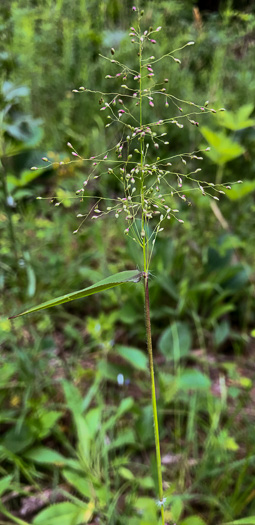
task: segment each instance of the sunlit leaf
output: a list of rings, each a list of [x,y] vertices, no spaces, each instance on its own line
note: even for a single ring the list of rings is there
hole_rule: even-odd
[[[180,525],[206,525],[205,521],[199,516],[198,515],[194,515],[186,518],[182,521],[181,520]]]
[[[87,522],[84,515],[87,510],[87,506],[83,505],[84,509],[70,502],[63,502],[51,506],[45,509],[38,514],[34,519],[32,523],[35,525],[80,525]]]
[[[217,119],[219,124],[233,131],[236,131],[250,127],[255,125],[255,120],[248,117],[252,113],[255,106],[251,103],[241,106],[237,111],[233,112],[231,111],[221,112],[217,114]]]
[[[230,522],[225,523],[222,525],[255,525],[255,516],[249,516],[251,517],[240,518],[242,519],[232,521]]]
[[[24,456],[26,459],[42,464],[52,464],[58,466],[62,466],[66,464],[66,460],[64,456],[58,452],[51,449],[47,447],[42,446],[40,447],[36,447],[25,453]]]
[[[249,194],[255,191],[255,180],[250,180],[252,181],[244,181],[240,184],[236,184],[231,186],[233,187],[229,190],[230,189],[224,189],[225,192],[228,198],[233,201],[239,200],[243,198]]]
[[[118,471],[119,475],[123,478],[129,481],[131,481],[135,479],[134,475],[130,470],[125,467],[120,467]]]
[[[118,345],[117,347],[117,351],[118,355],[119,355],[126,360],[131,363],[134,368],[145,371],[148,369],[148,359],[146,355],[140,350],[135,348],[126,346]]]
[[[207,141],[211,149],[206,154],[213,162],[219,165],[223,165],[232,160],[238,157],[244,153],[245,149],[239,144],[230,138],[224,133],[219,131],[215,132],[207,127],[201,127],[200,130],[203,136]]]
[[[70,469],[64,469],[62,473],[65,478],[69,484],[73,486],[81,495],[87,497],[85,498],[89,498],[91,494],[91,484],[89,480],[84,476],[84,473],[82,474]]]
[[[209,378],[204,374],[198,370],[194,369],[186,369],[186,370],[182,372],[180,376],[178,381],[179,389],[184,391],[191,390],[205,390],[210,388],[211,382]]]
[[[176,522],[179,522],[183,509],[183,503],[181,498],[179,497],[175,497],[171,505],[171,510],[172,520]]]

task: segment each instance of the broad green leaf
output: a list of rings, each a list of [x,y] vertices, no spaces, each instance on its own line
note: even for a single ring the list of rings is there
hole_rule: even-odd
[[[0,320],[0,333],[7,333],[11,332],[11,324],[7,317],[2,317],[1,315]],[[2,372],[3,368],[1,366],[1,380],[2,378]]]
[[[172,375],[173,374],[169,374],[162,372],[159,374],[160,382],[161,392],[164,399],[165,403],[168,403],[172,401],[177,393],[179,388],[178,378]]]
[[[13,427],[5,433],[3,439],[2,443],[6,448],[8,450],[15,454],[17,454],[23,451],[35,441],[35,437],[33,433],[29,427],[25,423],[21,428]]]
[[[17,369],[17,368],[16,364],[7,362],[3,364],[1,363],[0,385],[0,387],[2,387],[6,385],[12,376],[16,373]],[[0,333],[1,331],[1,322],[0,324]]]
[[[62,188],[58,188],[56,192],[56,196],[59,202],[61,202],[61,205],[65,207],[66,208],[70,208],[73,203],[72,200],[72,192],[65,190]]]
[[[230,522],[225,523],[222,525],[255,525],[255,516],[249,516],[251,517],[240,518],[242,519],[232,521]]]
[[[92,409],[85,415],[83,414],[84,408],[83,400],[78,389],[68,381],[64,380],[63,383],[64,392],[66,399],[68,407],[72,413],[76,429],[78,440],[78,446],[81,454],[88,460],[90,452],[90,444],[94,437],[99,427],[101,416],[101,408],[96,408]]]
[[[20,186],[24,186],[28,184],[40,176],[44,173],[44,169],[43,168],[39,168],[36,170],[23,170],[20,179]]]
[[[90,431],[83,415],[73,415],[75,424],[78,441],[78,447],[79,453],[86,462],[88,462],[90,454],[90,448],[91,440]]]
[[[145,476],[140,478],[138,477],[135,478],[137,483],[139,484],[141,488],[146,489],[150,489],[148,490],[155,489],[155,483],[152,477],[150,476]]]
[[[119,364],[111,363],[110,363],[102,359],[98,362],[97,368],[98,372],[100,375],[100,377],[106,379],[115,383],[119,380],[118,379],[119,374],[123,374],[124,378],[129,376],[130,372],[130,370],[129,366]]]
[[[252,388],[253,384],[253,382],[250,378],[243,376],[241,376],[239,380],[240,385],[244,388],[248,388],[248,389]]]
[[[111,441],[109,445],[108,446],[109,450],[111,450],[115,449],[136,443],[136,439],[134,431],[132,429],[128,429],[121,432],[119,432],[118,436],[115,440]]]
[[[39,126],[41,123],[41,121],[32,119],[30,116],[23,115],[17,119],[11,124],[5,124],[4,127],[5,131],[15,139],[21,142],[23,142],[26,147],[31,146],[35,146],[41,139],[43,135],[43,130]]]
[[[4,97],[5,101],[9,102],[19,98],[22,97],[29,95],[30,91],[28,87],[24,86],[20,86],[16,87],[12,82],[6,81],[3,84],[2,89],[2,93]]]
[[[254,104],[252,103],[249,103],[245,104],[238,109],[236,113],[237,115],[238,120],[242,119],[246,119],[250,116],[254,109]]]
[[[219,113],[217,115],[217,119],[219,124],[233,131],[236,131],[250,127],[255,125],[255,120],[248,118],[252,112],[254,108],[254,104],[246,104],[242,106],[235,112],[228,111]]]
[[[180,525],[206,525],[205,521],[199,516],[197,515],[192,515],[194,516],[190,516],[180,522]]]
[[[215,439],[215,445],[222,450],[227,450],[236,451],[240,448],[238,444],[233,437],[229,435],[228,430],[224,429],[220,431],[218,435]]]
[[[6,490],[10,489],[10,485],[13,477],[12,475],[10,475],[3,477],[0,481],[0,497]]]
[[[183,391],[192,390],[201,390],[206,389],[208,390],[210,388],[211,382],[209,378],[204,374],[198,370],[194,369],[187,369],[183,372],[182,372],[178,380],[178,385],[180,390],[185,390]]]
[[[13,175],[8,175],[7,178],[7,183],[9,191],[11,192],[18,187],[24,187],[35,179],[42,175],[43,171],[43,169],[32,170],[24,170],[22,173],[20,178],[17,177]]]
[[[67,405],[69,409],[72,413],[74,417],[79,416],[77,415],[82,415],[83,411],[83,407],[82,398],[80,393],[77,387],[70,382],[66,380],[63,380],[62,383],[65,397]]]
[[[106,290],[120,285],[125,283],[132,282],[136,283],[140,281],[142,274],[141,272],[137,272],[137,270],[132,270],[130,271],[126,271],[115,274],[88,287],[84,289],[64,295],[55,299],[47,301],[29,309],[19,314],[10,317],[10,319],[14,318],[31,313],[44,309],[59,305],[73,300],[78,299],[101,292]]]
[[[210,147],[210,151],[206,152],[207,156],[215,163],[222,166],[228,162],[238,157],[244,153],[245,149],[239,144],[228,137],[225,133],[221,132],[215,132],[210,129],[206,127],[202,127],[200,130],[203,136],[208,142]]]
[[[133,408],[134,402],[134,401],[132,397],[128,397],[128,398],[122,400],[115,414],[107,420],[107,421],[103,426],[104,432],[106,432],[110,429],[114,427],[117,420],[124,415],[124,413],[128,412]]]
[[[182,322],[174,323],[164,331],[159,341],[159,348],[162,354],[169,360],[173,360],[177,361],[188,354],[191,347],[191,336],[189,328],[187,324]]]
[[[91,282],[99,280],[101,276],[99,271],[89,267],[90,266],[81,266],[80,268],[79,266],[78,272],[81,278],[85,280],[91,281]]]
[[[148,369],[148,361],[147,357],[141,350],[131,347],[119,345],[117,347],[117,353],[123,358],[132,364],[133,367],[139,370],[147,371]]]
[[[53,411],[49,410],[48,413],[46,410],[39,414],[35,421],[31,421],[29,426],[35,434],[36,433],[38,439],[44,439],[51,431],[60,417],[62,416],[62,412],[58,411]]]
[[[124,399],[122,400],[120,404],[116,413],[116,418],[120,418],[122,415],[128,411],[130,411],[134,404],[134,400],[131,396]]]
[[[90,439],[93,439],[100,428],[101,424],[101,422],[102,410],[100,406],[98,407],[93,408],[86,413],[85,418],[85,422],[88,428]]]
[[[171,505],[171,517],[174,522],[179,522],[179,520],[183,510],[183,503],[180,497],[175,497]]]
[[[81,474],[76,471],[69,469],[64,469],[62,473],[65,478],[69,484],[73,486],[81,495],[87,497],[85,498],[90,498],[91,494],[91,485],[90,481],[86,478],[84,474]]]
[[[143,497],[141,497],[136,500],[135,506],[138,511],[140,516],[142,518],[140,523],[146,524],[148,519],[148,524],[155,525],[158,523],[157,514],[157,507],[153,498]]]
[[[96,407],[98,408],[91,409],[85,416],[83,415],[74,416],[74,417],[78,439],[78,448],[80,453],[85,460],[89,461],[91,444],[97,432],[100,427],[101,417],[101,407]]]
[[[59,503],[46,508],[42,511],[35,517],[33,521],[33,525],[80,525],[87,522],[86,515],[87,509],[88,511],[87,505],[83,504],[84,509],[70,502],[66,502],[62,503]]]
[[[46,464],[52,464],[57,466],[61,466],[65,465],[68,461],[62,454],[47,447],[41,446],[42,447],[37,447],[33,448],[24,454],[24,457],[29,460],[31,460],[37,463]]]
[[[233,437],[229,436],[226,440],[225,443],[225,447],[227,450],[236,451],[239,449],[239,445],[238,445]]]
[[[254,180],[252,181],[244,181],[240,184],[236,184],[232,185],[231,190],[224,188],[225,193],[230,200],[234,201],[239,200],[245,197],[249,194],[255,191],[255,182]]]
[[[221,345],[228,337],[230,333],[230,325],[228,321],[226,320],[224,320],[220,323],[216,324],[213,335],[215,344],[217,346]]]
[[[131,481],[133,481],[135,478],[134,474],[128,469],[125,467],[120,467],[118,471],[118,474],[123,478],[126,480]]]

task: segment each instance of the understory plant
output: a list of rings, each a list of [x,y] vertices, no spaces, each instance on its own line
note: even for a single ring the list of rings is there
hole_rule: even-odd
[[[144,29],[142,25],[143,11],[135,7],[132,8],[137,18],[130,30],[129,36],[136,60],[136,65],[127,65],[118,60],[116,51],[112,48],[108,56],[101,57],[109,62],[110,72],[106,77],[112,85],[108,92],[92,89],[88,86],[82,86],[72,91],[81,96],[92,94],[99,97],[100,110],[106,117],[106,128],[114,132],[111,136],[112,144],[106,151],[95,154],[88,158],[84,158],[69,141],[67,145],[71,152],[71,157],[65,164],[76,163],[83,166],[87,162],[86,177],[74,198],[80,200],[81,212],[77,216],[81,221],[73,233],[77,235],[87,218],[96,221],[111,216],[123,224],[123,233],[136,243],[141,253],[142,268],[124,271],[110,276],[87,288],[53,299],[27,310],[19,315],[24,315],[94,294],[123,284],[143,282],[144,290],[145,326],[151,384],[151,401],[152,405],[158,482],[157,504],[160,510],[162,525],[166,524],[164,506],[166,501],[163,488],[156,391],[154,373],[149,294],[149,282],[151,262],[157,238],[170,222],[177,221],[182,226],[182,208],[192,204],[192,192],[198,190],[204,195],[218,201],[220,196],[229,185],[213,183],[199,178],[204,151],[208,149],[179,153],[171,143],[171,128],[177,126],[181,131],[189,126],[198,127],[200,116],[207,114],[213,114],[220,111],[210,107],[208,101],[202,105],[180,99],[171,93],[171,78],[157,78],[157,70],[159,62],[166,61],[168,71],[182,63],[177,54],[186,47],[194,45],[193,41],[187,42],[179,48],[158,57],[156,52],[157,42],[161,27]],[[110,177],[114,180],[114,190],[107,198],[100,193],[100,179],[108,181]],[[43,156],[46,167],[57,166],[65,162],[56,163]],[[61,201],[51,197],[56,206],[61,205]],[[31,168],[34,172],[39,168],[35,166]],[[162,113],[162,118],[158,118],[158,113]],[[117,143],[113,141],[117,135]]]

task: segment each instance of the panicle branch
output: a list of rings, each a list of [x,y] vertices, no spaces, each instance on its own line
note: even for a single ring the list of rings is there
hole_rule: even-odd
[[[201,171],[200,167],[193,167],[194,163],[203,161],[203,154],[211,148],[201,149],[191,152],[165,155],[166,149],[172,150],[171,138],[168,138],[168,127],[173,125],[181,129],[189,125],[199,127],[199,117],[209,113],[214,114],[225,109],[209,108],[208,100],[202,105],[177,97],[169,91],[169,79],[155,80],[157,64],[164,59],[181,66],[181,60],[174,55],[188,46],[194,45],[193,41],[188,42],[180,47],[158,57],[151,55],[151,46],[157,47],[156,33],[161,32],[161,27],[152,28],[142,31],[140,27],[141,11],[133,8],[137,13],[137,27],[131,26],[129,36],[132,44],[138,47],[138,68],[131,67],[115,58],[115,48],[110,48],[111,57],[99,56],[111,64],[112,72],[106,75],[107,80],[121,83],[119,90],[110,90],[106,92],[81,86],[72,92],[79,94],[93,94],[99,97],[100,111],[106,113],[106,128],[117,125],[120,138],[116,144],[105,151],[85,159],[69,141],[67,145],[73,156],[66,161],[56,162],[45,157],[41,158],[47,166],[57,167],[77,162],[81,165],[88,163],[87,173],[82,185],[76,192],[76,196],[86,208],[86,212],[76,215],[82,220],[74,233],[77,233],[87,218],[97,220],[110,214],[117,219],[121,218],[125,222],[124,233],[129,236],[142,247],[146,247],[149,263],[157,235],[164,230],[164,222],[174,219],[183,224],[183,220],[176,216],[180,211],[176,205],[178,199],[191,206],[190,196],[194,190],[200,191],[202,195],[216,200],[230,188],[229,184],[215,184],[198,178],[197,174]],[[90,190],[92,180],[113,175],[123,192],[122,196],[106,197],[93,195]],[[146,104],[152,115],[148,123],[141,119],[142,109]],[[158,120],[155,116],[162,106],[162,101],[165,107],[163,118]],[[61,200],[51,199],[55,206],[60,206]],[[158,153],[162,145],[165,153],[162,158]],[[170,106],[175,110],[173,115],[167,113]],[[87,211],[87,201],[94,201]],[[33,165],[32,170],[39,169]]]

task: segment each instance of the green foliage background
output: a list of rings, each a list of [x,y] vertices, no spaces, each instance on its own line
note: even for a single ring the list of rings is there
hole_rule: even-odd
[[[97,97],[71,92],[80,86],[109,90],[109,67],[98,54],[109,56],[113,46],[120,59],[132,66],[137,58],[126,37],[133,18],[129,1],[4,0],[0,7],[1,40],[0,45],[0,154],[1,158],[0,221],[0,343],[1,347],[0,408],[0,486],[2,523],[69,525],[87,523],[146,525],[157,523],[157,508],[152,498],[156,491],[156,473],[143,314],[143,291],[141,285],[132,284],[40,314],[10,322],[7,317],[40,302],[85,287],[116,272],[141,266],[135,246],[123,237],[123,224],[116,220],[87,221],[77,236],[72,235],[78,224],[77,213],[83,213],[79,199],[73,199],[86,174],[86,165],[73,164],[55,169],[31,171],[29,167],[41,165],[43,155],[57,161],[71,158],[66,143],[70,141],[82,156],[90,156],[118,142],[118,132],[107,130]],[[171,154],[198,149],[200,145],[212,147],[203,161],[203,177],[212,182],[244,180],[242,185],[234,185],[216,206],[199,193],[192,194],[192,206],[181,205],[184,226],[172,221],[159,238],[152,262],[150,288],[165,487],[167,522],[188,525],[225,523],[245,517],[254,524],[254,465],[255,457],[253,396],[255,311],[254,307],[255,231],[254,227],[255,153],[254,104],[255,82],[255,10],[252,2],[221,2],[218,11],[199,10],[195,1],[144,1],[144,26],[163,26],[158,41],[158,56],[193,39],[196,45],[181,52],[182,66],[159,64],[158,77],[168,76],[172,94],[184,99],[228,110],[200,121],[200,127],[170,128],[169,145],[162,148]],[[99,183],[100,195],[116,195],[119,186],[107,178]],[[36,196],[56,196],[63,204],[56,208],[53,202],[36,200]],[[157,119],[166,110],[159,103],[154,109]]]

